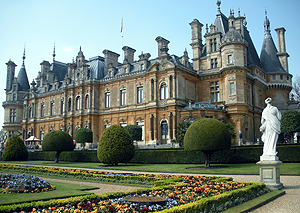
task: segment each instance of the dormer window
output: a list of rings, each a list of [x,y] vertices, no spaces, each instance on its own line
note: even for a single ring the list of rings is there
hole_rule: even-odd
[[[276,75],[272,75],[272,80],[276,80]]]

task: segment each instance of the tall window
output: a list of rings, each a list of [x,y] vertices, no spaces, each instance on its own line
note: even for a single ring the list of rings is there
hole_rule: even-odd
[[[232,59],[232,55],[228,55],[228,64],[232,64],[233,63]]]
[[[166,84],[164,82],[161,86],[160,91],[160,99],[163,100],[167,99],[168,97],[168,89]]]
[[[110,106],[110,92],[106,92],[105,95],[105,108],[109,108]]]
[[[137,87],[137,103],[143,103],[143,87]]]
[[[80,96],[79,96],[77,97],[76,98],[76,110],[80,110]]]
[[[214,51],[217,51],[217,42],[215,37],[214,42]]]
[[[41,117],[44,117],[45,113],[45,108],[44,104],[41,104]]]
[[[212,70],[213,68],[217,68],[218,66],[218,62],[216,57],[215,59],[211,59],[211,66]]]
[[[276,75],[272,75],[272,80],[276,80]]]
[[[235,93],[235,89],[233,81],[231,84],[230,82],[230,95],[233,95]]]
[[[61,114],[63,114],[64,110],[64,101],[62,99],[61,104]]]
[[[40,134],[40,139],[43,140],[44,136],[44,131],[45,130],[41,129]]]
[[[16,122],[16,109],[10,109],[10,122]]]
[[[50,106],[50,115],[53,116],[54,114],[54,103],[51,103]]]
[[[71,111],[72,100],[73,99],[69,98],[68,105],[68,111]]]
[[[218,81],[216,82],[211,82],[210,88],[211,96],[211,102],[219,102],[219,83]]]
[[[17,94],[13,94],[13,101],[16,101],[17,100],[16,95]]]
[[[29,118],[32,118],[33,117],[32,113],[33,115],[32,111],[32,108],[29,108]]]
[[[120,105],[122,106],[126,105],[126,89],[122,89],[120,92]]]
[[[210,48],[211,52],[214,52],[213,47],[213,41],[214,40],[210,39]]]
[[[89,95],[86,95],[85,100],[85,109],[88,109],[89,107]]]

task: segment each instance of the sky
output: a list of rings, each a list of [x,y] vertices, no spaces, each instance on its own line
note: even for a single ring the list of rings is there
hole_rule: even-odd
[[[36,78],[42,61],[46,60],[52,62],[53,47],[55,43],[56,60],[62,62],[69,63],[77,56],[80,46],[87,60],[98,55],[103,56],[103,50],[107,49],[122,55],[122,44],[136,49],[135,61],[141,53],[151,53],[151,59],[156,58],[158,53],[156,37],[160,36],[170,41],[169,48],[169,53],[181,56],[186,48],[191,61],[192,56],[191,41],[191,29],[189,23],[197,19],[204,25],[201,34],[205,35],[205,25],[213,24],[217,13],[217,0],[133,0],[32,0],[0,0],[0,70],[2,77],[0,81],[0,98],[1,102],[5,101],[6,72],[7,68],[6,64],[10,59],[17,64],[15,76],[17,76],[22,64],[22,59],[24,48],[26,52],[25,66],[30,84]],[[221,0],[221,12],[228,17],[232,9],[237,17],[239,9],[241,15],[245,15],[248,28],[258,54],[260,55],[264,34],[263,24],[266,10],[271,24],[271,34],[277,47],[277,37],[274,29],[283,26],[286,30],[286,50],[290,56],[288,60],[290,73],[295,77],[300,76],[297,63],[300,58],[300,45],[299,40],[300,30],[299,21],[300,0],[253,0],[249,1],[239,0]],[[0,123],[3,124],[4,118],[4,109],[0,106]],[[121,37],[121,30],[122,16],[123,18],[123,43]],[[118,61],[121,62],[121,56]]]

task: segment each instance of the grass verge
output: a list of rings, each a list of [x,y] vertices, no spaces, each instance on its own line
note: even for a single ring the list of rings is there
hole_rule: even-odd
[[[279,197],[285,194],[285,191],[281,190],[275,190],[271,192],[256,198],[244,203],[237,206],[231,208],[223,212],[224,213],[228,213],[245,212],[249,212]]]
[[[95,188],[96,187],[83,185],[75,184],[68,183],[68,184],[56,181],[49,181],[51,185],[52,185],[56,186],[56,190],[37,193],[22,193],[0,194],[0,205],[14,204],[28,202],[43,200],[55,199],[60,198],[64,198],[74,196],[86,195],[91,194],[89,191],[84,191],[86,190],[90,190]]]
[[[2,161],[0,163],[7,164],[5,163],[22,164],[33,165],[50,166],[57,167],[55,166],[66,167],[70,167],[92,169],[115,170],[119,170],[143,172],[152,172],[175,173],[183,173],[206,174],[225,174],[231,175],[237,174],[246,175],[244,174],[253,175],[259,175],[259,166],[253,163],[243,164],[211,164],[211,168],[204,168],[204,164],[129,164],[121,164],[117,166],[105,166],[104,164],[98,163],[74,162],[61,162],[58,164],[53,163],[53,161],[18,161],[6,162]],[[300,163],[284,163],[280,165],[280,175],[300,175]]]

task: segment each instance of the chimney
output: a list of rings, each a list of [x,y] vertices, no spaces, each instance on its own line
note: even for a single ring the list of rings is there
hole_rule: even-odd
[[[168,50],[168,44],[171,43],[167,40],[159,36],[155,39],[157,41],[158,45],[158,57],[161,58],[165,58],[169,56],[168,52],[169,48]]]
[[[106,69],[110,66],[117,67],[118,65],[118,58],[120,55],[116,53],[106,49],[103,52],[104,56],[105,54],[105,59],[104,63],[105,65],[105,69]]]
[[[126,46],[125,45],[122,49],[124,52],[124,62],[127,61],[125,62],[132,63],[134,60],[134,54],[136,51],[136,50],[130,47]]]
[[[196,19],[195,19],[190,23],[192,35],[192,42],[190,45],[192,46],[193,52],[193,66],[195,70],[200,70],[200,64],[199,59],[201,56],[203,48],[202,39],[202,30],[203,24],[202,24]]]
[[[288,62],[287,57],[288,59],[289,55],[286,51],[285,38],[285,31],[286,31],[284,27],[278,27],[280,28],[276,28],[275,30],[277,34],[278,50],[277,56],[278,56],[281,63],[284,69],[288,72],[289,72],[288,67]]]

